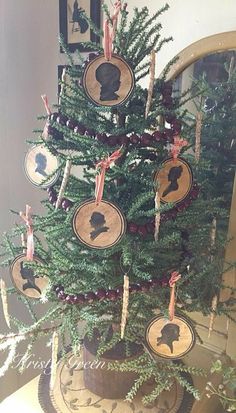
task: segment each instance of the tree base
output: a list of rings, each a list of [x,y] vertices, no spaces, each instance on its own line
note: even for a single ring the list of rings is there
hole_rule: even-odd
[[[131,353],[130,357],[125,356],[125,348],[123,342],[118,343],[114,348],[104,353],[103,356],[98,359],[96,355],[99,343],[99,337],[96,336],[90,341],[86,336],[84,340],[84,349],[83,353],[84,361],[84,366],[89,367],[84,369],[84,382],[87,389],[105,399],[123,399],[129,391],[137,378],[137,374],[132,372],[124,372],[108,370],[108,363],[115,361],[120,364],[134,359],[141,355],[143,351],[142,346],[132,343],[130,347]]]

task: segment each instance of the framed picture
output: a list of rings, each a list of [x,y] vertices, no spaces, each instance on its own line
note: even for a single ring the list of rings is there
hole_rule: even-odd
[[[91,19],[98,28],[100,28],[101,22],[101,0],[59,0],[60,29],[60,32],[63,36],[64,40],[68,47],[71,52],[78,50],[82,52],[90,51],[92,49],[87,49],[79,43],[84,42],[88,42],[90,41],[98,43],[100,38],[95,34],[90,29],[89,25],[87,21],[84,17],[84,13]]]

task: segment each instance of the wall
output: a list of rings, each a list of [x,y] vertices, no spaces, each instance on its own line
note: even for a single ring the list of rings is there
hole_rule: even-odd
[[[44,113],[40,95],[46,92],[50,102],[57,102],[57,65],[65,63],[65,55],[60,55],[58,45],[58,0],[0,0],[0,108],[0,122],[1,126],[0,137],[0,190],[1,196],[0,233],[10,229],[17,218],[9,213],[10,208],[19,211],[24,209],[26,203],[30,204],[35,212],[41,212],[40,199],[45,195],[42,191],[35,188],[26,180],[23,170],[24,153],[28,149],[24,139],[33,137],[31,131],[39,126],[36,120],[36,115]],[[169,0],[170,9],[161,19],[164,37],[173,36],[174,41],[162,49],[157,58],[157,73],[161,72],[169,60],[185,47],[200,38],[216,33],[235,29],[235,20],[236,4],[235,0],[197,0]],[[31,369],[24,375],[20,376],[12,369],[5,378],[0,379],[0,397],[6,396],[38,372]],[[22,313],[22,319],[27,320],[24,310],[13,298],[10,303],[10,309],[13,314]],[[145,3],[152,13],[165,3],[155,0],[146,0]],[[128,7],[131,15],[132,7],[143,7],[143,0],[130,0]],[[7,331],[5,323],[0,318],[0,333]],[[10,285],[9,274],[5,273],[6,284]],[[45,350],[42,345],[41,350],[44,354]]]

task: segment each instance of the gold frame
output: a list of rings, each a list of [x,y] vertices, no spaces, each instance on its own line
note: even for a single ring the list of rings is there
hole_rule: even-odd
[[[175,79],[183,70],[199,59],[209,54],[230,50],[236,50],[236,31],[229,31],[206,37],[195,42],[181,51],[178,55],[179,59],[172,66],[167,74],[167,80]],[[234,187],[232,195],[232,200],[229,223],[228,235],[228,239],[231,239],[226,249],[225,256],[225,261],[228,262],[235,260],[236,252],[236,216],[235,212],[236,206],[236,177],[234,183]],[[231,322],[227,323],[223,316],[222,321],[219,320],[219,325],[222,324],[220,329],[222,334],[218,335],[216,330],[217,338],[224,335],[227,337],[225,345],[225,351],[227,355],[235,357],[235,343],[234,339],[236,332],[236,328],[235,324]],[[232,268],[223,274],[222,281],[225,286],[236,288],[236,269]],[[225,288],[221,290],[219,299],[222,303],[228,300],[232,297],[231,288]],[[205,321],[199,321],[196,314],[196,319],[200,324],[205,325]],[[206,326],[209,325],[209,320]]]
[[[236,31],[228,31],[230,32],[225,32],[206,37],[195,42],[181,51],[178,55],[178,61],[172,65],[167,75],[167,80],[176,78],[184,69],[202,57],[203,57],[210,53],[219,52],[236,49]]]

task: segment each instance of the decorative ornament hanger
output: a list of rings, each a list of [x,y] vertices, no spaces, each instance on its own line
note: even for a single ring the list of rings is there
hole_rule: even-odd
[[[188,141],[182,138],[178,135],[175,135],[174,138],[174,142],[175,143],[171,144],[171,153],[174,160],[176,160],[180,152],[183,147],[188,145]]]
[[[113,48],[113,43],[115,38],[118,20],[118,18],[121,8],[121,0],[119,0],[114,3],[114,12],[112,17],[111,15],[111,19],[108,19],[108,18],[104,20],[104,28],[103,26],[104,33],[103,44],[104,52],[104,56],[107,61],[111,60],[112,56]]]
[[[33,221],[31,215],[31,207],[28,205],[26,205],[26,211],[25,215],[22,211],[19,213],[20,216],[24,221],[26,225],[27,229],[27,234],[26,253],[26,257],[28,261],[33,261],[34,249],[33,227]],[[24,234],[22,234],[22,243],[23,247],[25,247],[24,238]]]
[[[96,164],[96,167],[97,171],[100,167],[100,172],[96,177],[96,182],[95,193],[96,203],[97,205],[101,202],[103,194],[104,189],[105,177],[106,170],[109,169],[112,163],[119,159],[122,154],[121,151],[122,147],[114,152],[109,156],[107,158],[100,161]]]

